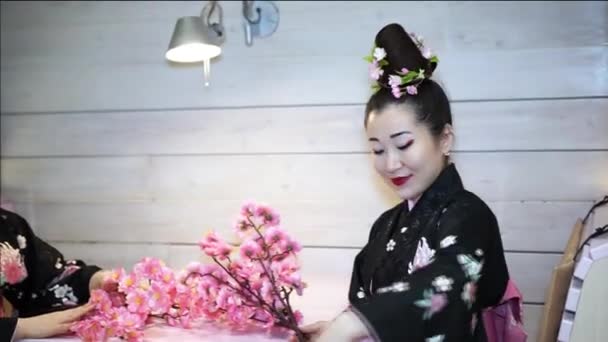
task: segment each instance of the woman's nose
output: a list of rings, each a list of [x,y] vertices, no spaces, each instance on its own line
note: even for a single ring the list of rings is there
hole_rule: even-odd
[[[400,168],[401,166],[401,162],[398,155],[394,152],[388,151],[387,156],[386,163],[386,167],[387,171],[391,172],[396,170]]]

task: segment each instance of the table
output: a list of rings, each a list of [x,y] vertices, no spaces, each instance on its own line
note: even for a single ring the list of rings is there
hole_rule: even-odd
[[[148,342],[167,341],[192,342],[196,341],[231,342],[266,342],[287,341],[287,335],[277,331],[272,334],[265,333],[264,331],[251,331],[244,333],[235,332],[215,326],[211,323],[204,323],[193,329],[185,329],[172,327],[162,324],[157,324],[149,327],[145,332],[144,341]],[[30,339],[22,340],[19,342],[77,342],[81,340],[73,335],[46,339]],[[125,342],[117,338],[113,338],[108,341],[115,342]]]

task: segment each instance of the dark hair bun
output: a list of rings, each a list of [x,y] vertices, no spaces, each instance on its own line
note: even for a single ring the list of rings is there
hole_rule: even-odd
[[[386,53],[386,60],[389,65],[383,66],[384,72],[379,81],[385,84],[388,82],[388,75],[400,71],[404,68],[411,70],[415,70],[424,69],[426,77],[430,78],[435,69],[437,64],[424,57],[423,54],[417,43],[403,27],[396,23],[391,23],[380,30],[377,34],[375,40],[376,47],[383,48]]]

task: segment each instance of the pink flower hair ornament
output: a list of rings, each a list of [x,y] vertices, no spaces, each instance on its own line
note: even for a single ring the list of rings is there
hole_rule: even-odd
[[[364,58],[369,63],[369,76],[373,83],[371,87],[374,93],[383,87],[389,89],[395,98],[399,98],[405,94],[416,95],[418,92],[417,88],[424,80],[430,78],[434,69],[440,60],[429,48],[424,46],[423,38],[413,33],[408,34],[421,52],[422,56],[427,60],[428,67],[415,70],[409,70],[405,67],[400,70],[395,70],[394,73],[388,75],[388,83],[381,82],[380,79],[387,71],[383,68],[390,64],[386,59],[387,54],[384,48],[374,45],[370,54]]]

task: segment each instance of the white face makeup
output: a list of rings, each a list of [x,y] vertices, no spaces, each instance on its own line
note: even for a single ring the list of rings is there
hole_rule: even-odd
[[[416,200],[430,186],[445,167],[446,160],[445,156],[451,149],[453,137],[451,125],[446,125],[440,138],[434,137],[429,129],[425,124],[417,122],[414,111],[405,105],[390,105],[380,112],[371,111],[368,119],[366,131],[374,158],[374,166],[376,170],[382,177],[398,194],[404,200]]]

